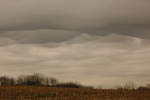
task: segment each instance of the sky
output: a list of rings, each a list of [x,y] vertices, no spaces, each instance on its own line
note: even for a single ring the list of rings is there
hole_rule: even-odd
[[[10,77],[17,78],[20,74],[31,75],[35,73],[41,73],[49,77],[53,77],[59,80],[59,82],[78,82],[84,85],[96,87],[101,86],[106,89],[112,88],[116,85],[124,86],[127,81],[134,82],[138,88],[138,86],[145,86],[146,84],[150,84],[150,46],[150,15],[149,8],[150,0],[0,0],[0,76],[6,75]]]

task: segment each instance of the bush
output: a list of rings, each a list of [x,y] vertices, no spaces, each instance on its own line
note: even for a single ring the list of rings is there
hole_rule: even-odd
[[[142,86],[141,86],[136,90],[150,90],[149,88]]]

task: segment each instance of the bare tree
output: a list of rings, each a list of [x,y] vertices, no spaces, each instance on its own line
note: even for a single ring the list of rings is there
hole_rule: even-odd
[[[136,86],[134,82],[131,82],[129,81],[125,84],[124,89],[135,89]]]
[[[54,78],[51,78],[50,81],[51,86],[54,86],[60,82],[56,79]]]
[[[31,77],[31,75],[27,75],[25,78],[25,84],[27,85],[31,85],[31,80],[32,82]]]
[[[30,76],[30,85],[37,85],[35,78],[35,76],[31,75]]]
[[[32,74],[34,75],[30,75],[24,76],[26,75],[21,75],[19,76],[17,82],[18,80],[18,84],[27,85],[34,85],[39,86],[44,84],[45,80],[45,76],[43,74],[37,73]],[[49,80],[50,80],[50,79],[49,78]]]
[[[1,85],[9,85],[9,77],[7,76],[2,76],[0,77]]]
[[[15,85],[16,83],[16,79],[12,78],[9,78],[10,85]]]
[[[19,76],[18,75],[17,81],[17,85],[25,85],[25,82],[26,76],[22,74]]]
[[[47,85],[51,86],[50,85],[51,78],[47,77],[45,79],[45,85],[49,86]]]
[[[35,73],[33,76],[34,80],[35,83],[36,81],[36,86],[39,85],[40,85],[44,84],[45,78],[45,76],[44,75],[39,73]]]
[[[37,84],[36,81],[35,76],[31,75],[27,75],[25,78],[25,84],[28,85],[36,85]]]

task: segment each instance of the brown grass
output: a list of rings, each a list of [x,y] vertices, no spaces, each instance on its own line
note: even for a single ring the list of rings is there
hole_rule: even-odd
[[[72,88],[49,87],[31,86],[0,86],[0,100],[150,100],[150,90],[122,90],[104,89],[90,89]],[[4,99],[4,98],[8,98],[9,99]]]

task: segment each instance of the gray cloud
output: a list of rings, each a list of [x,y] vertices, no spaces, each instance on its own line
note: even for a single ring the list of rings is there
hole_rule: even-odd
[[[49,1],[48,0],[42,1],[38,0],[34,1],[30,1],[29,0],[25,1],[14,1],[16,2],[1,1],[1,8],[0,12],[1,16],[0,20],[1,22],[0,26],[0,30],[4,31],[8,31],[29,30],[38,30],[42,29],[59,30],[73,30],[90,34],[91,35],[107,35],[111,33],[129,36],[146,39],[150,39],[150,34],[149,36],[150,28],[149,30],[150,24],[150,16],[149,9],[150,9],[149,5],[150,1],[132,0],[133,1],[127,0],[121,1],[117,0],[113,1],[80,1],[68,1],[70,0],[56,1],[53,0]]]
[[[56,30],[40,30],[36,31],[10,31],[12,32],[8,31],[0,35],[3,37],[6,37],[12,40],[19,41],[17,42],[24,43],[38,43],[36,44],[40,43],[55,42],[62,42],[73,38],[79,35],[81,33],[73,31],[68,31],[60,30],[62,31],[58,30],[60,31]]]
[[[101,0],[97,1],[92,0],[82,1],[76,0],[72,1],[68,0],[26,0],[22,1],[14,0],[4,0],[0,2],[0,50],[0,75],[8,75],[17,78],[21,74],[32,74],[37,72],[45,74],[47,76],[54,77],[61,81],[76,81],[81,82],[81,84],[94,86],[101,85],[105,88],[110,88],[117,84],[121,85],[128,81],[132,81],[140,85],[145,85],[149,83],[149,74],[150,44],[150,15],[149,11],[150,7],[150,1],[146,0]]]
[[[114,34],[104,37],[99,36],[95,37],[85,34],[84,34],[70,40],[58,44],[60,45],[56,48],[44,48],[42,43],[37,45],[33,44],[23,44],[25,45],[17,44],[0,48],[0,52],[1,58],[0,57],[1,65],[0,63],[1,69],[1,74],[6,74],[11,76],[16,77],[20,75],[20,73],[31,74],[37,72],[43,73],[44,75],[57,78],[60,82],[73,81],[77,81],[85,85],[91,85],[95,87],[101,84],[105,88],[114,88],[114,85],[122,85],[126,83],[124,82],[131,81],[137,83],[136,85],[138,86],[147,84],[150,81],[146,79],[148,79],[150,75],[148,71],[149,69],[149,62],[150,56],[149,51],[150,49],[149,40],[144,40],[137,38],[130,37],[126,37],[119,35]],[[118,38],[122,39],[122,42],[118,42],[117,39]],[[51,45],[51,43],[48,44]],[[11,66],[11,71],[10,69]]]

